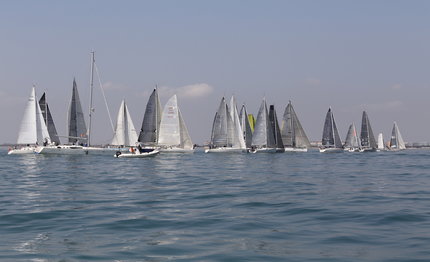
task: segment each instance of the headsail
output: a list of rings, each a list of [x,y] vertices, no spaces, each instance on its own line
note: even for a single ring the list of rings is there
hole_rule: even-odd
[[[333,113],[332,112],[332,111],[330,107],[326,115],[323,131],[322,142],[323,147],[327,147],[342,148],[342,144],[336,125]]]
[[[230,113],[233,124],[234,132],[234,139],[235,139],[233,147],[236,147],[244,149],[246,148],[245,140],[244,140],[242,127],[239,118],[239,114],[237,108],[236,100],[235,100],[234,96],[232,96],[230,102]]]
[[[120,106],[118,114],[116,128],[115,132],[114,137],[111,143],[112,145],[123,146],[132,146],[136,144],[137,140],[137,134],[133,123],[127,106],[124,99]]]
[[[310,143],[308,138],[300,122],[290,101],[286,108],[284,112],[282,124],[281,129],[281,133],[283,142],[286,147],[301,148],[306,148],[310,147]]]
[[[374,137],[373,133],[368,116],[366,112],[367,111],[363,111],[362,117],[361,134],[360,133],[361,146],[364,148],[371,148],[376,149],[377,147],[376,141]]]
[[[252,131],[248,116],[245,105],[243,105],[241,109],[240,114],[239,116],[242,129],[243,135],[245,142],[246,148],[250,148],[252,143]]]
[[[20,128],[18,135],[17,144],[41,144],[44,142],[50,142],[49,133],[43,118],[39,104],[36,99],[35,87],[33,87],[25,109],[24,116]]]
[[[74,78],[73,83],[72,93],[71,104],[70,102],[68,117],[69,143],[85,142],[87,138],[87,130],[81,105],[78,92],[77,85]]]
[[[379,133],[378,137],[377,148],[379,150],[383,150],[385,149],[385,145],[383,135],[382,133]]]
[[[47,102],[46,101],[46,97],[44,92],[41,98],[40,97],[39,103],[44,121],[47,126],[47,127],[51,142],[53,142],[57,144],[60,144],[60,140],[58,136],[57,132],[51,113]]]
[[[152,93],[147,103],[145,111],[141,129],[138,140],[141,143],[145,146],[156,146],[158,142],[160,124],[161,120],[161,107],[158,94],[157,88],[155,88]]]
[[[400,150],[406,149],[406,147],[402,137],[399,130],[398,126],[396,122],[394,122],[392,132],[390,143],[390,145],[391,149]]]

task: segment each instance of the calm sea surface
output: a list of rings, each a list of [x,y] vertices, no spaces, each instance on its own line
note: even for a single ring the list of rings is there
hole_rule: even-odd
[[[193,154],[162,154],[148,159],[116,159],[110,156],[44,156],[40,155],[8,156],[5,148],[0,150],[0,261],[275,261],[430,261],[430,150],[408,150],[402,152],[323,154],[317,152],[285,154],[205,154],[201,151]]]

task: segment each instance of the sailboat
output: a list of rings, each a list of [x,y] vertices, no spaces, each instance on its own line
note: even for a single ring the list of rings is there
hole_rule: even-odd
[[[83,145],[87,142],[87,132],[80,100],[76,82],[74,78],[73,83],[71,101],[69,105],[68,116],[68,142],[71,144],[65,145],[48,145],[41,147],[37,149],[36,153],[43,154],[65,154],[70,155],[81,154],[88,154],[88,150],[84,149]]]
[[[249,149],[251,148],[252,140],[252,128],[250,123],[245,105],[242,105],[242,107],[240,111],[239,118],[240,123],[242,130],[246,148]]]
[[[366,112],[367,111],[363,111],[362,118],[361,132],[360,136],[361,146],[360,152],[372,152],[376,151],[377,146],[370,123],[368,116]]]
[[[333,113],[330,107],[326,115],[323,131],[322,141],[322,145],[319,149],[320,152],[343,152],[343,149],[342,142],[339,135],[336,125]]]
[[[285,148],[285,152],[307,152],[309,146],[310,148],[310,143],[292,105],[290,100],[284,112],[281,128],[282,141],[283,141]]]
[[[205,150],[206,153],[213,152],[241,152],[246,150],[244,142],[243,143],[240,141],[244,141],[240,130],[238,131],[231,116],[229,108],[227,105],[224,97],[222,97],[219,107],[215,115],[213,123],[210,143]]]
[[[273,153],[277,152],[277,147],[275,139],[275,135],[273,127],[270,120],[267,108],[266,100],[264,98],[259,109],[256,122],[255,130],[253,134],[252,141],[252,146],[250,152],[254,153],[261,152],[266,152]]]
[[[41,110],[42,115],[44,119],[44,121],[47,126],[47,127],[51,142],[57,145],[60,144],[60,140],[50,111],[49,106],[46,100],[46,95],[44,92],[41,98],[40,97],[39,103]]]
[[[161,152],[194,152],[193,144],[190,137],[179,107],[178,108],[177,96],[173,95],[168,101],[165,106],[161,117],[160,128],[158,143]]]
[[[395,151],[403,150],[407,148],[406,147],[402,137],[399,130],[398,126],[396,122],[394,122],[392,132],[390,143],[390,150]]]
[[[360,148],[360,142],[358,137],[357,134],[356,128],[354,123],[352,123],[349,127],[347,135],[345,141],[344,145],[344,149],[345,151],[354,152],[359,152]]]
[[[138,139],[137,134],[127,106],[124,99],[122,100],[118,114],[115,133],[112,141],[111,145],[122,147],[128,147],[136,145]]]
[[[36,99],[36,95],[35,88],[33,87],[24,112],[24,116],[22,120],[18,135],[17,144],[20,145],[26,145],[22,147],[9,150],[8,154],[24,154],[35,153],[39,145],[50,143],[50,139],[47,127],[44,121],[42,113],[38,102]]]
[[[380,132],[378,136],[377,147],[377,151],[384,151],[386,148],[383,136],[382,132],[381,134]]]
[[[269,108],[269,119],[274,136],[276,148],[276,152],[285,152],[284,145],[283,143],[279,125],[277,116],[276,111],[274,105],[270,105]]]

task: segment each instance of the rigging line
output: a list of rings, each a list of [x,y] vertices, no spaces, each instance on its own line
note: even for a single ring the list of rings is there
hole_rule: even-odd
[[[102,84],[98,69],[98,68],[95,62],[94,64],[95,70],[98,78],[99,84],[104,100],[105,104],[108,114],[109,119],[110,121],[111,127],[114,133],[115,133],[115,129],[113,123],[109,108],[105,94]]]

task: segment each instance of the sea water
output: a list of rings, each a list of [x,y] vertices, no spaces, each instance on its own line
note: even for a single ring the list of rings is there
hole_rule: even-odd
[[[193,154],[161,154],[151,158],[135,159],[118,159],[111,156],[84,155],[80,156],[6,155],[6,149],[0,150],[0,261],[322,261],[430,261],[430,150],[409,150],[397,152],[323,154],[318,152],[271,154],[208,154],[198,151]]]

